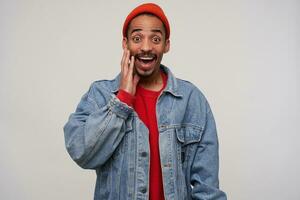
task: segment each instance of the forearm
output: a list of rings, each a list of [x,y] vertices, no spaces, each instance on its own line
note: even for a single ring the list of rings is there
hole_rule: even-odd
[[[86,99],[79,106],[76,112],[70,116],[69,120],[64,128],[66,148],[74,161],[83,168],[95,168],[105,163],[111,156],[125,134],[127,128],[126,124],[129,115],[133,110],[125,104],[121,102],[114,96],[107,104],[101,108],[93,107],[93,104]]]

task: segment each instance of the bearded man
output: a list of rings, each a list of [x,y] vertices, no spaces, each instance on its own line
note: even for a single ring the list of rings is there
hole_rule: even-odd
[[[227,195],[219,189],[218,174],[218,141],[214,117],[206,99],[196,86],[189,82],[176,78],[167,67],[161,64],[162,56],[170,50],[170,25],[164,12],[157,4],[147,3],[136,7],[127,17],[123,26],[123,38],[122,45],[124,52],[121,61],[121,72],[115,79],[95,81],[81,100],[76,110],[70,117],[64,128],[66,147],[72,159],[83,168],[96,170],[97,177],[94,200],[136,200],[182,200],[186,199],[225,200]]]

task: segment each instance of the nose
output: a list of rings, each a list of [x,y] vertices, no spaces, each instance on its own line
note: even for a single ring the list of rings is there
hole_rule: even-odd
[[[151,41],[150,41],[147,39],[143,40],[143,41],[141,45],[141,50],[145,52],[151,51],[151,47],[152,49],[151,45]]]

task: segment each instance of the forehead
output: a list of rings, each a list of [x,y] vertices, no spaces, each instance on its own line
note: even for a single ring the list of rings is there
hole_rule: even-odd
[[[133,19],[131,21],[129,25],[128,31],[130,34],[130,30],[136,29],[140,29],[143,31],[159,30],[163,33],[165,32],[163,23],[162,22],[159,18],[154,15],[148,14],[142,14],[140,15],[139,15]]]

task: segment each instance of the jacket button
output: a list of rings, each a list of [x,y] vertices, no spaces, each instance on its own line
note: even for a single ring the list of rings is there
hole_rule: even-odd
[[[148,188],[145,187],[141,188],[141,192],[144,193],[148,192],[147,191],[147,189]]]
[[[141,155],[142,157],[146,157],[147,156],[147,152],[142,152]]]

